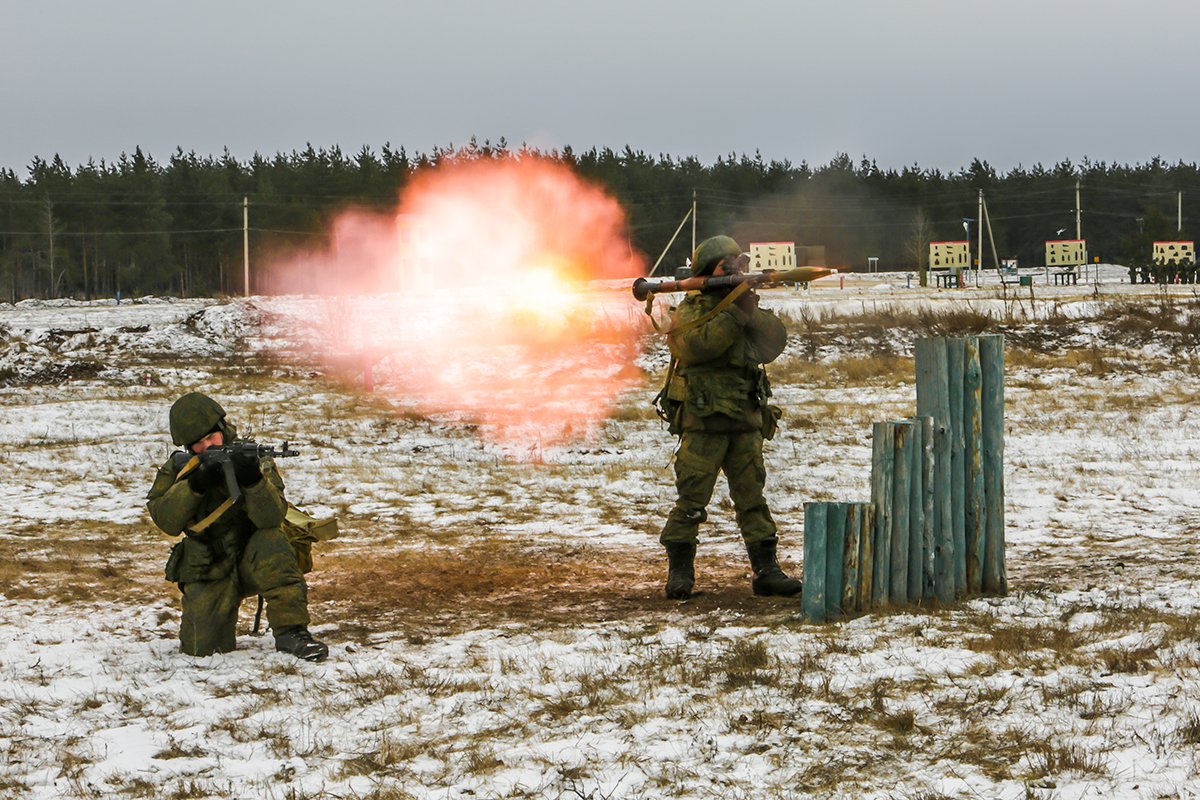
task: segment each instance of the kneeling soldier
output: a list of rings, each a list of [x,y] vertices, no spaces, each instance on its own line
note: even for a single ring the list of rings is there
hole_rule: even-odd
[[[223,408],[208,396],[194,391],[178,399],[169,410],[170,431],[174,444],[186,447],[186,453],[176,453],[160,468],[147,498],[151,518],[162,531],[173,536],[185,533],[185,537],[172,551],[166,568],[167,579],[178,583],[182,592],[181,650],[189,655],[202,656],[234,650],[237,613],[243,598],[259,594],[265,599],[267,617],[275,637],[275,649],[309,661],[322,661],[328,654],[328,648],[308,632],[307,587],[294,549],[281,527],[288,509],[283,484],[272,459],[260,459],[256,454],[236,453],[231,459],[241,502],[231,502],[221,464],[199,458],[207,449],[232,443],[236,436]]]

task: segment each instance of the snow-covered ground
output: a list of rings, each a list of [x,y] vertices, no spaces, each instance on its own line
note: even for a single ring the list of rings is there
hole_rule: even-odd
[[[919,289],[902,274],[830,277],[803,291],[771,290],[762,301],[788,320],[791,348],[771,369],[787,425],[768,449],[769,489],[786,568],[799,574],[803,502],[867,498],[871,421],[912,414],[911,344],[918,334],[968,328],[988,318],[1008,336],[1006,472],[1010,597],[976,599],[945,610],[900,609],[820,626],[802,621],[797,599],[754,599],[727,498],[719,487],[699,553],[698,597],[681,604],[660,599],[665,564],[655,536],[672,499],[671,440],[647,406],[666,363],[662,343],[648,334],[637,362],[646,372],[601,425],[575,441],[498,438],[469,420],[420,408],[382,361],[373,393],[362,392],[360,375],[309,355],[314,343],[346,330],[346,303],[312,298],[19,303],[0,312],[0,797],[573,797],[1190,797],[1200,795],[1200,583],[1193,578],[1200,553],[1199,301],[1191,287],[1129,286],[1124,268],[1102,266],[1098,282],[1069,287],[983,285],[961,290]],[[244,429],[266,442],[293,441],[302,456],[280,463],[293,503],[341,519],[342,538],[320,549],[309,585],[315,632],[332,646],[327,663],[296,663],[241,627],[237,652],[198,660],[177,653],[178,592],[160,576],[170,541],[151,526],[142,501],[155,467],[170,453],[165,414],[175,396],[194,388],[212,392]],[[623,287],[595,294],[617,314],[641,314]]]

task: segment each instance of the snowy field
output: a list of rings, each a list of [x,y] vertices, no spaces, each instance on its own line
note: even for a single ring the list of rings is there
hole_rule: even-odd
[[[313,344],[336,337],[351,351],[371,339],[380,299],[257,298],[227,301],[152,298],[130,303],[55,301],[0,305],[0,798],[309,798],[1044,798],[1200,796],[1200,311],[1194,287],[1131,286],[1122,267],[1101,267],[1098,280],[1069,287],[998,285],[993,279],[964,290],[921,289],[905,274],[829,277],[805,291],[771,290],[762,300],[788,323],[790,348],[770,369],[786,425],[768,448],[768,486],[785,569],[800,574],[804,502],[868,498],[871,422],[913,414],[912,342],[921,335],[995,331],[1007,335],[1006,504],[1010,596],[972,600],[948,609],[898,609],[819,626],[802,620],[797,598],[756,598],[723,488],[702,531],[696,598],[680,604],[660,597],[666,564],[656,534],[673,499],[670,439],[649,407],[667,362],[663,342],[646,334],[636,363],[642,373],[601,426],[572,441],[491,438],[485,425],[418,407],[383,360],[367,393],[355,368],[309,356]],[[179,394],[196,388],[215,395],[244,430],[264,442],[292,441],[302,456],[279,463],[292,501],[313,513],[338,515],[343,537],[318,549],[309,588],[314,632],[332,646],[329,661],[313,665],[273,652],[270,636],[251,637],[252,603],[244,604],[237,652],[196,660],[177,652],[178,591],[161,576],[171,541],[152,527],[143,503],[156,466],[170,453],[166,411]],[[641,315],[624,285],[592,292],[616,317]]]

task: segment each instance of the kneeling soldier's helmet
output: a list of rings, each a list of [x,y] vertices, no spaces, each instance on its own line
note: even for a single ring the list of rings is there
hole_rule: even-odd
[[[198,441],[217,429],[223,429],[226,413],[220,404],[203,393],[191,392],[180,397],[172,406],[169,413],[170,433],[174,444],[180,446],[188,446]]]
[[[742,250],[736,241],[728,236],[721,235],[704,240],[697,247],[692,256],[692,274],[696,276],[710,275],[723,258],[736,258],[742,254]]]

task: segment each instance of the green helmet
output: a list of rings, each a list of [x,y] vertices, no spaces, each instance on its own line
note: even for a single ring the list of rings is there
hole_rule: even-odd
[[[735,240],[728,236],[722,235],[706,239],[698,245],[691,258],[693,276],[703,276],[711,274],[719,262],[725,258],[735,258],[742,254],[742,249]]]
[[[178,446],[188,446],[198,441],[216,429],[224,427],[225,411],[217,402],[203,393],[191,392],[180,397],[172,406],[169,413],[169,424],[173,443]]]

